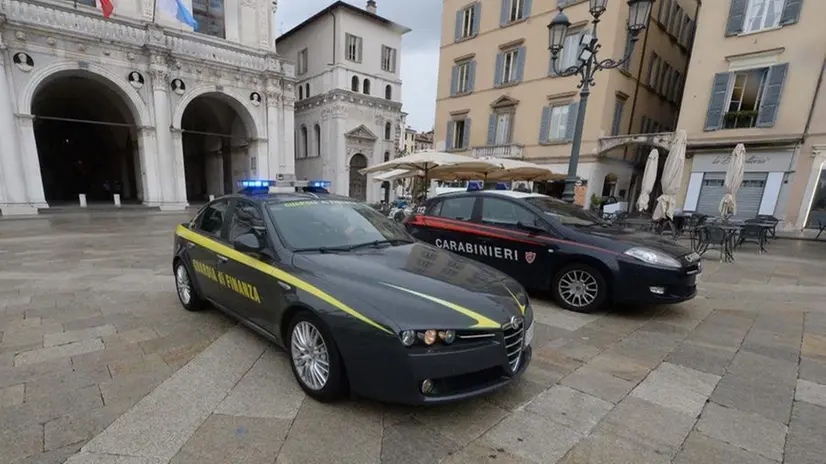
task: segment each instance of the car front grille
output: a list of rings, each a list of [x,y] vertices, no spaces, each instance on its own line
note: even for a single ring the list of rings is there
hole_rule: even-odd
[[[524,318],[519,318],[515,318],[510,322],[503,326],[505,347],[511,373],[517,372],[520,362],[524,344]]]

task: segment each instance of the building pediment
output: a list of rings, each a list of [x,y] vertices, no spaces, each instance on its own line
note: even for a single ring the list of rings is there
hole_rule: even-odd
[[[377,141],[378,137],[364,125],[361,125],[356,128],[352,130],[345,133],[345,137],[362,140]]]
[[[496,99],[492,104],[491,102],[491,107],[496,108],[515,106],[519,103],[519,100],[514,99],[506,95],[504,95]]]

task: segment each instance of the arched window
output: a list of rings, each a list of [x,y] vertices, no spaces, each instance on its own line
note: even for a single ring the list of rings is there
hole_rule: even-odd
[[[389,152],[385,152],[384,157],[384,161],[386,162],[390,160],[390,154]]]
[[[351,82],[351,89],[352,91],[357,92],[359,91],[359,79],[357,76],[353,76]]]
[[[390,100],[392,99],[392,89],[391,85],[387,84],[385,88],[385,99]]]
[[[314,129],[315,151],[315,156],[321,156],[321,129],[319,124],[315,124]]]
[[[303,98],[304,93],[303,92],[304,88],[303,86],[299,86],[298,91],[299,89],[298,100],[302,100]]]
[[[366,95],[370,95],[370,80],[365,78],[363,82],[363,93]]]
[[[308,98],[310,97],[310,85],[311,84],[307,83],[305,85],[305,97]]]
[[[384,136],[385,140],[390,140],[391,138],[391,133],[392,127],[390,122],[385,123]]]
[[[301,130],[301,151],[302,157],[306,158],[308,155],[308,131],[306,127],[302,125]]]

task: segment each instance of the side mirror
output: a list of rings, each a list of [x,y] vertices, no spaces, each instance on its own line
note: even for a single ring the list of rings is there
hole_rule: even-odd
[[[531,233],[541,233],[546,232],[546,228],[539,226],[539,221],[535,219],[532,224],[527,224],[521,221],[517,223],[517,228],[524,230]]]
[[[259,237],[252,233],[248,233],[241,235],[234,240],[233,245],[236,250],[245,253],[260,253],[264,248]]]

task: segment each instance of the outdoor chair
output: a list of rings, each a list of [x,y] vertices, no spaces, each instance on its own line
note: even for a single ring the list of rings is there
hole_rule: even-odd
[[[700,255],[704,255],[710,249],[719,251],[721,255],[721,261],[726,260],[726,261],[733,260],[733,256],[730,244],[729,236],[725,229],[712,225],[707,225],[699,228],[698,241],[698,247],[697,251]]]
[[[772,224],[773,227],[770,229],[768,229],[769,237],[775,240],[776,236],[776,229],[778,224],[781,221],[772,215],[759,215],[755,218],[764,223]]]
[[[766,233],[763,227],[747,220],[740,230],[736,244],[736,247],[740,247],[744,243],[748,241],[762,245],[764,239],[763,235]]]
[[[708,217],[707,215],[695,213],[688,217],[683,229],[680,234],[688,233],[691,249],[697,252],[700,231]]]

